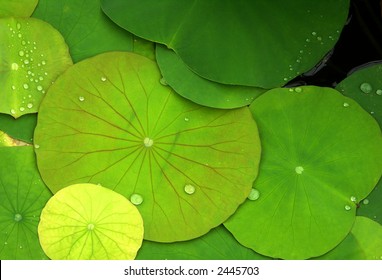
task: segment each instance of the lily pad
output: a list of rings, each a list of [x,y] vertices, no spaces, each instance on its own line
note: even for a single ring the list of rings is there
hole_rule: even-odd
[[[11,147],[22,146],[26,146],[29,144],[24,142],[23,142],[13,138],[9,136],[9,135],[2,131],[0,131],[0,147]]]
[[[378,223],[370,219],[365,217],[357,216],[355,222],[351,231],[344,241],[340,243],[337,247],[328,253],[316,259],[329,259],[336,260],[340,259],[353,260],[359,260],[363,259],[372,260],[378,260],[382,259],[382,226]]]
[[[349,0],[329,1],[331,0],[319,1],[293,0],[294,1],[274,0],[270,6],[268,0],[244,1],[228,1],[214,0],[206,1],[170,0],[158,1],[144,0],[140,1],[132,0],[101,0],[103,11],[116,23],[132,33],[149,40],[164,44],[175,51],[184,62],[200,76],[221,83],[269,88],[280,86],[302,73],[313,67],[334,46],[345,23],[348,14]]]
[[[343,96],[333,88],[305,87],[274,89],[257,98],[250,107],[254,117],[258,121],[260,135],[262,139],[262,159],[258,177],[253,186],[258,192],[257,199],[245,202],[225,224],[239,242],[261,254],[284,259],[303,259],[321,255],[332,249],[343,240],[351,229],[355,218],[356,202],[366,197],[377,183],[382,173],[382,138],[380,129],[376,121],[353,100]]]
[[[29,17],[33,12],[36,7],[38,0],[0,0],[0,17],[7,17],[11,16],[20,17]]]
[[[47,259],[40,245],[37,233],[37,230],[40,214],[45,204],[51,196],[49,189],[43,183],[38,172],[33,147],[4,147],[0,148],[0,156],[2,164],[0,172],[0,259]]]
[[[72,63],[67,46],[64,40],[58,31],[51,27],[49,24],[37,19],[27,18],[0,18],[0,46],[2,49],[2,59],[0,63],[0,84],[2,85],[0,89],[0,112],[10,114],[15,118],[25,114],[37,112],[40,103],[46,91],[54,80],[65,70],[69,67]]]
[[[52,259],[57,260],[71,259],[76,260],[83,259],[88,260],[92,259],[99,260],[134,259],[143,239],[143,220],[137,208],[121,195],[109,189],[99,186],[91,184],[79,184],[69,186],[59,191],[48,201],[41,214],[41,220],[38,227],[38,231],[41,245],[46,254]]]
[[[153,56],[154,50],[154,44],[144,40],[135,38],[132,34],[114,24],[102,11],[100,5],[100,0],[70,0],[62,1],[40,0],[36,10],[33,14],[34,17],[47,21],[60,31],[69,46],[73,61],[76,62],[104,52],[115,50],[116,51],[140,51],[144,54]]]
[[[37,114],[31,114],[25,115],[17,119],[15,119],[11,116],[7,114],[0,114],[0,130],[4,131],[10,136],[21,141],[28,143],[33,143],[33,135],[35,127],[37,123]]]
[[[239,244],[228,230],[224,226],[220,226],[213,229],[208,233],[194,240],[170,243],[163,243],[148,241],[144,241],[136,259],[139,260],[269,260],[270,258],[261,255]]]
[[[336,88],[338,90],[346,96],[350,97],[356,101],[377,120],[380,126],[382,127],[382,62],[378,63],[374,63],[367,65],[352,73],[345,79],[338,84]]]
[[[227,111],[202,107],[179,96],[169,87],[160,84],[161,74],[155,62],[134,53],[113,52],[100,55],[83,61],[68,69],[52,86],[42,104],[35,133],[36,150],[39,169],[44,180],[54,193],[69,184],[89,182],[101,184],[122,194],[138,206],[145,223],[145,239],[167,242],[191,239],[203,235],[226,220],[246,198],[257,175],[260,153],[260,143],[256,125],[248,108]]]
[[[215,108],[230,109],[249,105],[252,101],[266,90],[254,87],[226,85],[214,82],[203,78],[195,73],[177,56],[175,52],[162,45],[157,45],[156,50],[156,58],[164,80],[167,83],[180,95],[198,104]]]

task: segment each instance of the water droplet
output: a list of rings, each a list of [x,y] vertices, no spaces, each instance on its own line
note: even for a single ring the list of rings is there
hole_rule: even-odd
[[[4,242],[4,245],[8,245],[8,243],[6,242]]]
[[[95,226],[94,224],[90,223],[89,225],[88,223],[87,229],[90,231],[94,230]]]
[[[193,185],[187,184],[184,186],[184,191],[188,194],[194,194],[195,192],[195,187]]]
[[[18,247],[21,249],[24,247],[21,245]]]
[[[318,35],[317,34],[317,33],[313,31],[312,34],[314,36]]]
[[[249,195],[248,194],[248,199],[253,201],[258,199],[260,197],[260,193],[257,189],[253,188],[252,188]]]
[[[138,205],[142,204],[143,201],[143,197],[141,195],[137,194],[132,194],[130,198],[131,203],[135,204],[133,205]]]
[[[21,28],[21,24],[19,23],[17,23],[16,26],[19,31]]]
[[[288,78],[284,77],[286,78],[283,78],[284,81],[288,81]]]
[[[16,215],[15,213],[14,220],[14,221],[19,222],[22,220],[22,215],[18,213]]]
[[[153,140],[148,137],[146,137],[143,141],[143,142],[146,148],[147,147],[151,147],[153,144]]]
[[[344,206],[346,207],[344,207],[346,211],[347,211],[351,210],[351,206],[347,205]]]
[[[81,96],[78,98],[80,102],[82,102],[86,99],[82,96]]]
[[[357,200],[355,196],[351,196],[350,199],[352,202],[356,202]]]
[[[20,43],[25,46],[26,44],[26,42],[24,40]]]
[[[19,69],[19,65],[16,63],[12,63],[11,68],[13,70],[17,71]]]
[[[24,59],[24,64],[27,65],[29,64],[29,60],[27,58],[25,61]]]
[[[364,206],[365,205],[369,204],[369,200],[368,199],[364,199],[363,202]]]
[[[302,166],[298,166],[295,168],[295,172],[300,175],[301,174],[303,173],[304,169]]]
[[[372,90],[372,86],[368,83],[365,82],[361,84],[360,87],[361,91],[367,94],[371,92]]]
[[[190,120],[188,119],[190,118],[186,117],[185,116],[184,121],[188,122]]]
[[[310,39],[306,39],[306,42],[310,42]]]
[[[11,90],[13,90],[17,89],[16,88],[13,84],[11,88],[13,89]]]
[[[322,37],[318,36],[317,39],[319,41],[323,40],[322,39]]]
[[[40,147],[40,145],[36,144],[34,146],[35,149],[39,149]]]
[[[303,91],[301,87],[297,87],[293,90],[297,93],[301,93]]]
[[[44,79],[41,75],[39,78],[40,81],[43,81]]]
[[[24,107],[20,107],[19,109],[21,112],[25,111],[25,108]]]
[[[40,85],[38,85],[37,88],[38,91],[42,91],[43,89],[44,88]],[[38,80],[35,81],[38,82]]]
[[[10,110],[10,111],[12,115],[16,114],[16,111],[13,109]]]
[[[381,89],[377,89],[379,90],[376,90],[376,94],[381,96],[382,94],[382,90]]]
[[[22,56],[20,57],[24,56],[25,52],[24,54],[24,51],[20,50],[18,54],[20,55],[18,56]]]
[[[22,34],[20,32],[18,35],[18,38],[22,38]]]
[[[162,77],[160,80],[160,83],[165,86],[167,86],[168,85],[166,80]]]
[[[105,77],[101,77],[101,81],[103,82],[107,81],[107,78]]]
[[[343,103],[343,107],[349,107],[350,106],[349,103],[345,102]]]
[[[42,65],[46,65],[46,61],[44,60],[42,61],[41,62]]]
[[[33,106],[33,104],[32,103],[28,103],[27,106],[27,108],[31,109]]]
[[[24,85],[23,83],[23,88],[27,90],[28,88],[29,90],[29,85],[25,83]]]

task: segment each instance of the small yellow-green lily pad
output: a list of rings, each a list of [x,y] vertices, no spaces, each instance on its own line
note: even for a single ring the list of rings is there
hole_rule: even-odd
[[[48,202],[42,212],[40,223],[38,227],[40,242],[45,253],[52,259],[58,260],[71,259],[134,259],[143,239],[143,222],[140,214],[136,207],[121,195],[109,189],[97,185],[89,184],[78,184],[69,186],[56,193]]]
[[[0,0],[0,17],[16,16],[19,17],[28,17],[32,14],[38,3],[38,0]]]
[[[2,55],[0,63],[0,112],[10,114],[16,118],[25,114],[37,112],[41,101],[47,90],[57,77],[72,64],[72,62],[67,45],[60,33],[47,23],[37,19],[29,18],[16,18],[10,17],[0,19],[0,47],[2,50]]]

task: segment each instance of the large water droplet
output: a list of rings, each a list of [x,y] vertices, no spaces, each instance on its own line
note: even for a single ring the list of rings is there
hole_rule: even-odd
[[[24,54],[24,51],[20,50],[18,54],[20,55],[18,56],[22,56],[20,57],[24,56],[25,52]]]
[[[193,185],[187,184],[184,186],[184,190],[187,194],[191,194],[195,193],[195,187]]]
[[[301,93],[303,91],[301,87],[297,87],[293,90],[297,93]]]
[[[148,137],[144,138],[143,142],[145,147],[151,147],[153,144],[153,140]]]
[[[302,166],[298,166],[295,168],[295,172],[300,175],[301,174],[303,173],[304,169]]]
[[[365,205],[369,204],[369,200],[368,199],[364,199],[363,202],[364,206]]]
[[[376,90],[376,94],[381,96],[382,94],[382,90],[381,89],[377,89],[379,90]]]
[[[19,65],[16,63],[12,63],[11,65],[11,69],[17,71],[19,69]]]
[[[37,88],[38,91],[42,91],[43,89],[44,88],[40,85],[38,85]]]
[[[16,215],[15,213],[14,220],[14,221],[19,222],[22,220],[22,215],[18,213]]]
[[[253,188],[252,188],[249,195],[248,194],[248,199],[253,201],[258,199],[260,197],[260,193],[257,189]]]
[[[360,87],[361,91],[367,94],[371,92],[372,91],[372,87],[371,84],[370,84],[366,82],[365,82],[361,84]]]
[[[133,205],[138,205],[142,204],[143,201],[143,197],[141,195],[137,194],[132,194],[130,198],[131,203],[135,204]]]

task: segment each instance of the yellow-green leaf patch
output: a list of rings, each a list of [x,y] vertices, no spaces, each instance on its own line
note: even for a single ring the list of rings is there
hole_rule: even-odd
[[[11,16],[22,17],[29,17],[33,12],[36,7],[38,0],[0,0],[0,17],[7,17]]]
[[[52,259],[58,260],[71,259],[93,259],[104,260],[109,259],[113,260],[118,259],[134,259],[143,239],[143,223],[142,218],[137,208],[121,195],[101,186],[90,184],[78,184],[69,186],[59,191],[48,201],[41,214],[41,220],[38,227],[38,233],[42,247],[46,254]]]

